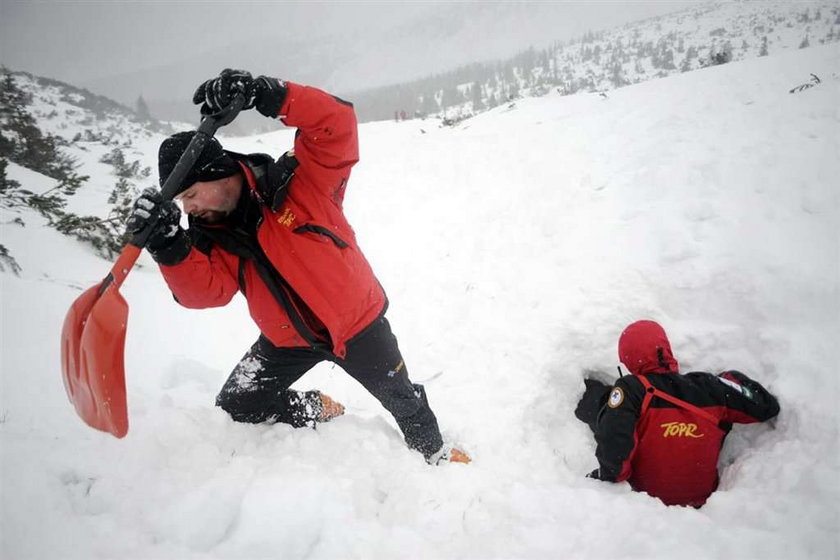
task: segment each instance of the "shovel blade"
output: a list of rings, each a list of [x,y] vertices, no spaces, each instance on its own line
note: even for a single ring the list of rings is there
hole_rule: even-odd
[[[128,422],[124,364],[124,350],[128,310],[128,305],[119,292],[115,284],[106,281],[86,291],[73,303],[66,316],[62,331],[62,371],[64,383],[69,399],[84,422],[93,428],[113,434],[117,438],[123,438],[128,430]]]

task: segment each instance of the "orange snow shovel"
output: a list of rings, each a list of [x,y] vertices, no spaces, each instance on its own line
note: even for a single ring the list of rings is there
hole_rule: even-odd
[[[109,273],[99,284],[85,291],[71,306],[64,321],[61,338],[61,356],[63,380],[69,398],[82,420],[93,428],[113,434],[117,438],[123,438],[128,430],[128,421],[124,364],[124,347],[129,306],[119,292],[120,287],[135,263],[154,228],[152,224],[136,234],[129,244],[125,246]],[[206,144],[213,136],[218,128],[232,122],[243,106],[245,101],[242,95],[237,95],[228,107],[203,119],[196,133],[162,187],[163,200],[171,200],[176,193],[181,182],[194,165]]]

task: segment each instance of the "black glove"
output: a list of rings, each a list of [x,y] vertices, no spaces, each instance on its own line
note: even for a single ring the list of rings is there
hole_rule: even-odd
[[[576,407],[574,413],[575,417],[587,424],[588,424],[593,433],[597,431],[597,424],[600,411],[605,405],[612,388],[612,387],[597,379],[589,378],[584,378],[585,390]]]
[[[126,223],[128,232],[136,239],[141,235],[149,234],[144,245],[159,264],[172,265],[182,261],[189,254],[191,247],[189,238],[180,226],[181,210],[173,200],[163,201],[160,191],[153,187],[148,187],[134,203],[133,209]]]
[[[245,98],[244,110],[253,108],[255,103],[255,91],[254,80],[249,72],[242,70],[224,69],[218,77],[207,80],[198,87],[193,96],[193,104],[202,104],[201,113],[205,115],[216,113],[228,106],[235,95],[241,93]]]
[[[198,87],[193,96],[193,104],[202,104],[201,113],[205,115],[217,113],[228,105],[236,94],[241,93],[245,99],[244,110],[256,107],[259,112],[268,117],[276,118],[285,99],[286,93],[286,84],[281,80],[264,76],[260,76],[254,79],[249,72],[242,70],[224,69],[218,77],[207,80]]]

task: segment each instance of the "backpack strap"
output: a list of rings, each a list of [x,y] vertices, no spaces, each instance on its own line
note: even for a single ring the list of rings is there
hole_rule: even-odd
[[[643,375],[636,376],[645,388],[646,395],[642,408],[642,413],[646,412],[652,398],[654,395],[679,407],[694,413],[724,431],[721,425],[721,421],[711,414],[699,407],[653,387],[649,380]]]

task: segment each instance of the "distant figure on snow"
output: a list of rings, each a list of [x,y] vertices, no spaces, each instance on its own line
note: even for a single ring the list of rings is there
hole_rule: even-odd
[[[262,334],[230,374],[215,403],[241,423],[282,422],[300,428],[329,420],[344,413],[344,407],[319,391],[300,392],[288,388],[317,363],[327,360],[339,365],[371,393],[393,415],[410,448],[418,450],[431,465],[440,461],[469,462],[468,455],[444,443],[423,387],[412,383],[386,316],[387,300],[343,213],[343,202],[351,168],[358,160],[357,122],[352,104],[317,89],[264,76],[253,78],[249,72],[227,69],[200,85],[192,98],[204,115],[219,112],[240,92],[246,99],[245,109],[256,108],[261,114],[297,128],[293,149],[276,160],[267,154],[239,154],[225,150],[215,138],[207,144],[176,196],[190,217],[187,231],[179,226],[181,211],[175,201],[164,201],[156,188],[147,189],[136,202],[127,227],[134,233],[153,227],[147,246],[177,301],[185,307],[199,309],[226,305],[238,291],[247,299],[250,313]],[[160,183],[164,184],[195,133],[182,132],[163,140],[159,152]]]
[[[717,465],[721,447],[733,424],[763,422],[776,416],[780,412],[776,398],[757,382],[737,371],[727,371],[716,375],[700,372],[680,374],[666,334],[661,325],[644,319],[629,325],[620,336],[618,347],[620,361],[633,375],[620,377],[612,387],[596,379],[585,379],[586,388],[574,414],[590,426],[595,435],[599,468],[586,476],[609,482],[628,481],[634,490],[648,493],[668,505],[701,507],[718,486]]]

